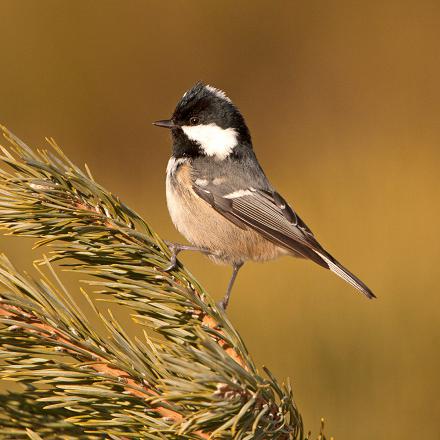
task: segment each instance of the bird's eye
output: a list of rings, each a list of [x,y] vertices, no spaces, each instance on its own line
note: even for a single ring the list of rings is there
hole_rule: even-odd
[[[189,122],[190,122],[191,125],[198,125],[200,121],[198,117],[191,117]]]

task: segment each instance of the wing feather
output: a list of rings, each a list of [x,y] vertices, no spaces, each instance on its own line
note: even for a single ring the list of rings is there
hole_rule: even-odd
[[[294,254],[308,258],[323,267],[329,269],[360,291],[369,298],[375,298],[374,294],[366,285],[331,256],[318,242],[312,232],[296,213],[278,193],[265,190],[257,190],[253,188],[242,189],[229,194],[223,194],[220,188],[213,185],[201,187],[194,183],[193,189],[201,198],[207,202],[218,212],[237,226],[243,229],[249,228],[258,232],[270,241],[289,250]]]
[[[314,261],[323,267],[328,268],[328,264],[312,249],[323,250],[311,233],[310,229],[301,229],[296,222],[297,217],[295,216],[295,222],[290,222],[276,204],[267,191],[256,191],[258,190],[247,191],[247,195],[234,198],[229,198],[214,192],[216,188],[199,187],[194,184],[194,191],[220,213],[239,227],[244,228],[250,228],[256,230],[269,240],[282,247],[289,249],[295,254],[299,254]]]

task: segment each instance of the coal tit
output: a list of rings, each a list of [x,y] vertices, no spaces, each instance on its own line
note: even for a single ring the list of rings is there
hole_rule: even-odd
[[[192,245],[169,244],[172,254],[172,263],[168,270],[172,270],[176,264],[176,255],[183,250],[196,250],[207,254],[214,262],[231,264],[234,270],[221,305],[225,310],[228,304],[232,287],[239,270],[247,260],[261,262],[271,260],[284,255],[306,258],[335,273],[369,298],[375,297],[372,291],[354,275],[345,268],[320,245],[309,228],[268,181],[255,155],[249,130],[241,113],[223,91],[206,84],[199,82],[185,93],[178,103],[171,119],[156,121],[154,125],[170,129],[172,136],[172,155],[168,163],[166,175],[166,194],[168,209],[174,224],[179,231]]]

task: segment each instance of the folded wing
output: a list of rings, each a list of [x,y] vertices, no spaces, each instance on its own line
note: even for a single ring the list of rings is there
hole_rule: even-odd
[[[369,298],[373,299],[374,295],[366,285],[331,256],[318,242],[312,232],[295,212],[277,192],[268,190],[260,190],[250,187],[226,193],[220,187],[205,181],[203,187],[194,183],[193,190],[218,212],[238,226],[244,228],[250,228],[260,233],[267,239],[276,244],[289,250],[294,254],[310,259],[321,266],[331,270]]]

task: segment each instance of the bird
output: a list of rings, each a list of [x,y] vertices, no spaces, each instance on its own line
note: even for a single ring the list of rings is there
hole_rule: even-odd
[[[170,119],[154,121],[153,125],[171,130],[172,152],[166,171],[166,197],[169,213],[176,228],[192,245],[167,242],[171,253],[171,264],[165,270],[169,271],[176,268],[178,254],[182,251],[198,251],[207,255],[214,263],[232,265],[232,274],[224,296],[218,305],[225,311],[229,303],[232,289],[241,266],[248,261],[265,262],[285,255],[308,259],[336,274],[370,299],[375,297],[374,293],[358,278],[340,263],[320,245],[312,232],[295,211],[270,183],[256,157],[249,129],[239,109],[223,91],[203,82],[199,81],[181,96]]]

